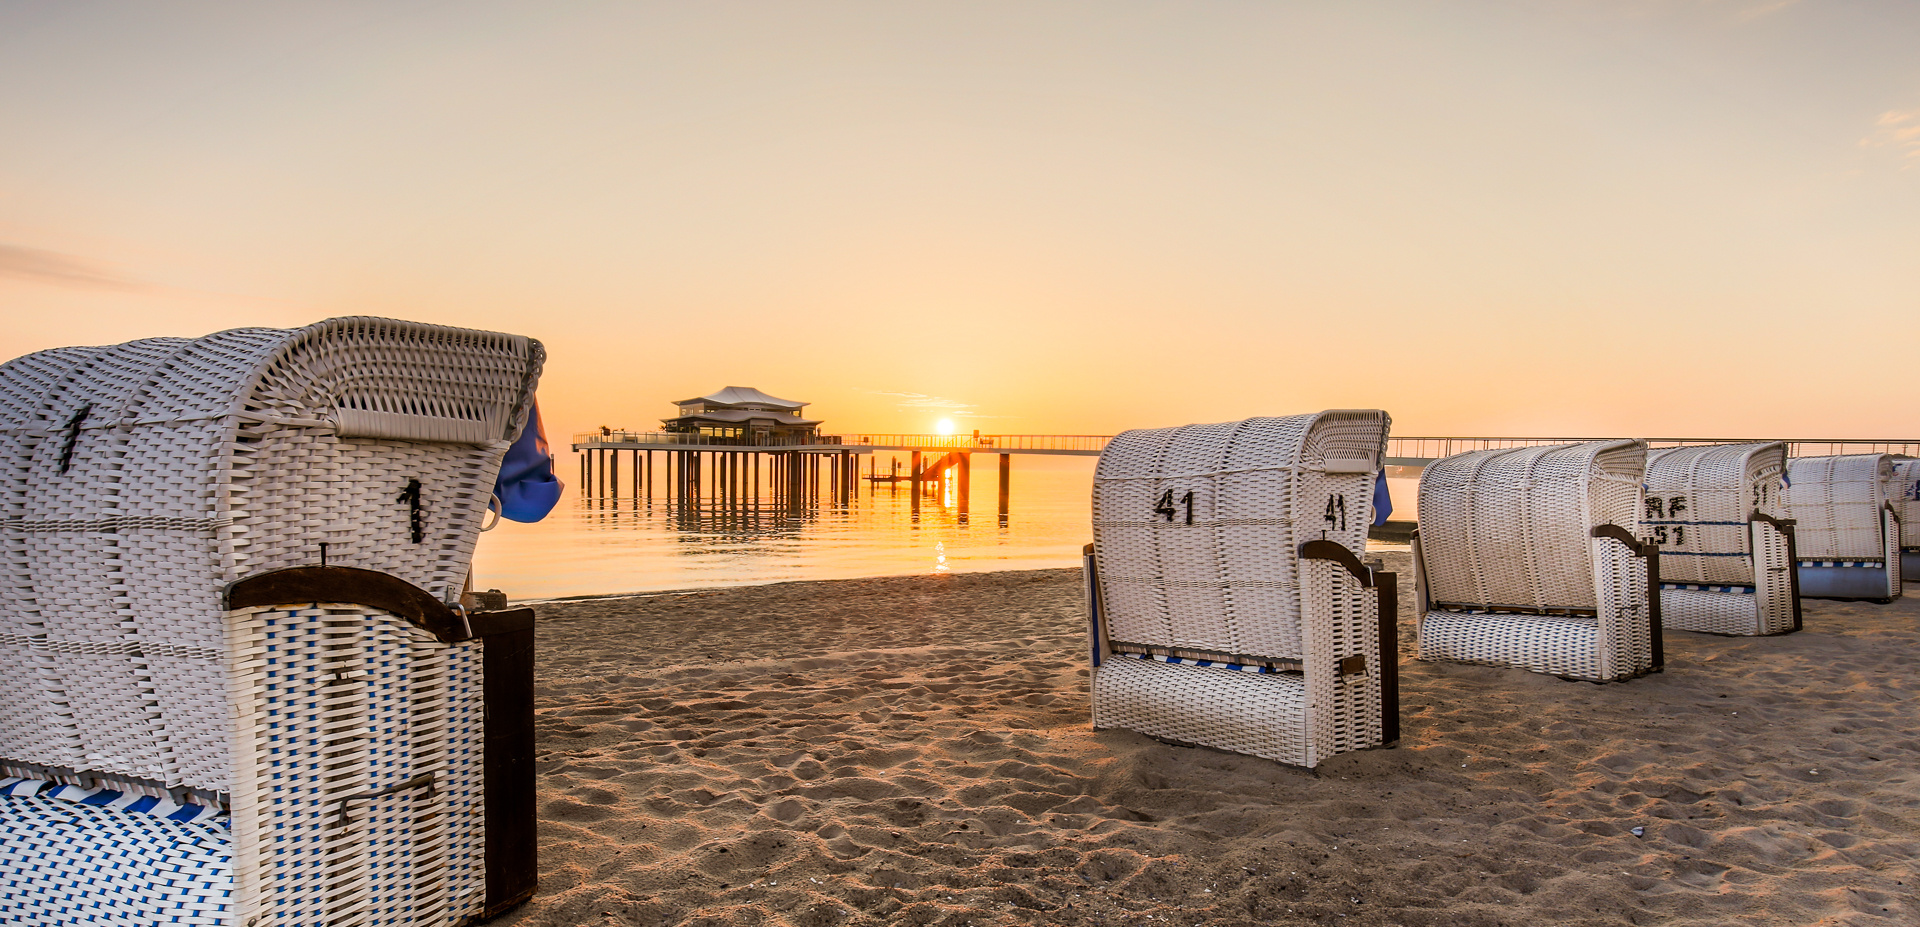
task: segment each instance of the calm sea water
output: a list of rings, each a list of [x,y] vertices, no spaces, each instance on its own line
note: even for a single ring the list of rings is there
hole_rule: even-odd
[[[474,587],[501,589],[515,599],[673,590],[797,580],[1078,566],[1082,547],[1091,540],[1090,503],[1094,458],[1015,459],[1011,482],[1011,515],[1003,525],[997,517],[997,479],[990,456],[978,458],[969,516],[963,517],[953,495],[923,497],[918,516],[913,512],[911,488],[861,485],[858,498],[843,507],[820,503],[794,512],[782,506],[690,509],[655,500],[582,498],[572,487],[548,519],[531,525],[506,522],[481,535],[475,558]]]
[[[769,504],[757,509],[682,509],[661,499],[584,499],[572,488],[549,518],[537,524],[502,523],[480,537],[475,559],[474,588],[499,588],[515,600],[705,588],[786,581],[1080,566],[1082,547],[1092,540],[1090,502],[1095,458],[1014,458],[1009,519],[1002,525],[996,514],[997,481],[990,455],[977,458],[970,515],[963,518],[953,496],[924,498],[916,518],[909,487],[862,489],[858,498],[846,506],[817,505],[796,512]]]

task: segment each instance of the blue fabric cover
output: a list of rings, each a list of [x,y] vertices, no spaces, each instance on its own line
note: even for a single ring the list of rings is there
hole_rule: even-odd
[[[537,522],[546,517],[557,503],[564,489],[564,484],[554,473],[554,459],[545,435],[536,400],[530,410],[526,425],[505,455],[493,492],[497,500],[501,517],[523,523]]]
[[[1377,526],[1383,525],[1388,521],[1393,509],[1387,480],[1383,469],[1377,473],[1373,504],[1375,512],[1375,516],[1372,525]]]

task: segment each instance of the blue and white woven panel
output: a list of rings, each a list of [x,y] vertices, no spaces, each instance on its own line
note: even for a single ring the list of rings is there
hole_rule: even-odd
[[[6,779],[7,786],[0,798],[0,923],[55,927],[61,925],[148,927],[155,925],[230,925],[234,891],[230,840],[225,818],[206,816],[198,820],[172,820],[155,812],[160,803],[134,810],[146,797],[72,787],[45,789]],[[51,796],[56,790],[79,798]]]
[[[1188,666],[1216,668],[1256,674],[1270,674],[1281,671],[1264,666],[1239,664],[1229,662],[1179,657],[1165,655],[1130,652],[1115,652],[1112,656],[1131,658],[1146,661]]]
[[[9,777],[0,779],[0,795],[19,797],[38,796],[116,810],[148,814],[177,822],[211,821],[225,816],[219,807],[189,803],[180,805],[167,798],[102,787],[90,788],[29,778]]]
[[[345,911],[358,912],[358,924],[395,927],[455,923],[477,912],[484,902],[484,821],[479,643],[443,646],[389,614],[345,606],[262,610],[247,619],[259,622],[264,658],[259,680],[263,708],[258,736],[264,787],[260,792],[260,894],[264,925],[326,924]]]

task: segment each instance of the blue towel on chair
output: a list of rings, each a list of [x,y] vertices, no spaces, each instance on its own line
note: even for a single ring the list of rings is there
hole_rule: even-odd
[[[1388,521],[1393,509],[1385,473],[1383,469],[1377,473],[1373,503],[1375,514],[1373,522],[1373,527],[1383,525]]]
[[[548,515],[560,498],[565,485],[554,473],[554,460],[544,432],[536,400],[530,409],[526,425],[505,455],[493,492],[498,502],[501,517],[523,523],[538,522]]]

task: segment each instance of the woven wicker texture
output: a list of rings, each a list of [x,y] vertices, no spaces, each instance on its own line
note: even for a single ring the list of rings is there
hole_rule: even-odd
[[[1419,486],[1420,538],[1426,562],[1426,587],[1433,602],[1487,609],[1592,609],[1597,605],[1590,528],[1612,523],[1638,535],[1645,450],[1636,440],[1467,452],[1438,460],[1426,468]]]
[[[1586,617],[1433,610],[1424,615],[1420,628],[1421,658],[1522,667],[1537,672],[1584,679],[1603,679],[1599,659],[1602,649],[1597,645],[1598,620]]]
[[[234,648],[244,667],[234,684],[252,710],[242,718],[242,763],[254,772],[232,795],[240,909],[264,915],[261,924],[317,924],[359,910],[366,924],[448,924],[479,910],[485,898],[479,641],[448,647],[394,616],[348,605],[300,609],[246,609],[232,614]]]
[[[1686,447],[1649,451],[1642,526],[1661,547],[1662,613],[1666,628],[1731,635],[1762,635],[1791,630],[1793,605],[1787,537],[1767,521],[1753,519],[1754,513],[1781,518],[1787,452],[1780,441],[1742,444]],[[1756,550],[1765,566],[1756,570]]]
[[[1639,536],[1646,448],[1640,441],[1612,441],[1470,452],[1441,459],[1426,468],[1420,487],[1420,525],[1415,550],[1421,614],[1419,645],[1422,659],[1492,663],[1599,681],[1632,677],[1652,667],[1652,607],[1646,560],[1615,539],[1592,537],[1593,528],[1609,524]]]
[[[1339,676],[1335,666],[1346,656],[1378,654],[1378,612],[1370,590],[1330,561],[1301,561],[1299,547],[1311,540],[1332,540],[1356,555],[1363,551],[1388,424],[1385,412],[1365,410],[1127,432],[1110,441],[1096,472],[1092,511],[1099,592],[1111,647],[1122,652],[1168,651],[1230,662],[1293,661],[1305,675],[1252,675],[1208,667],[1119,659],[1094,670],[1094,724],[1142,731],[1160,737],[1243,752],[1310,767],[1335,753],[1380,743],[1379,684],[1376,673]],[[1202,702],[1219,707],[1186,719],[1189,708]]]
[[[1789,462],[1789,484],[1784,494],[1785,515],[1795,520],[1798,554],[1801,560],[1832,561],[1882,560],[1887,556],[1882,513],[1888,502],[1888,484],[1893,478],[1893,459],[1887,454],[1870,454],[1793,458]]]
[[[1887,484],[1887,490],[1889,501],[1899,518],[1902,528],[1901,549],[1907,551],[1920,551],[1920,458],[1895,457],[1891,462],[1892,475]],[[1906,575],[1906,581],[1920,580],[1919,576]]]
[[[1890,599],[1902,595],[1902,527],[1894,498],[1903,489],[1896,481],[1893,457],[1883,454],[1796,458],[1789,461],[1789,485],[1784,496],[1787,515],[1796,520],[1797,566],[1802,594],[1811,597]]]
[[[32,795],[0,795],[0,923],[50,927],[54,925],[236,925],[230,841],[225,822],[177,822],[155,814]]]
[[[0,671],[16,684],[0,706],[0,759],[123,786],[232,795],[239,910],[264,915],[258,925],[314,923],[320,897],[330,923],[441,923],[471,913],[480,894],[479,745],[482,739],[477,644],[424,644],[409,627],[376,644],[354,637],[398,620],[354,611],[322,620],[342,650],[325,656],[326,671],[257,681],[266,646],[223,612],[222,589],[239,578],[293,566],[354,566],[391,574],[451,603],[462,589],[502,455],[526,419],[545,351],[528,338],[382,319],[344,317],[295,330],[241,329],[195,339],[153,339],[106,347],[55,349],[0,364],[0,584]],[[309,727],[313,739],[265,745],[277,699],[304,699],[329,718],[406,738],[355,754],[332,741],[345,727]],[[321,828],[329,801],[430,772],[435,776],[432,800],[408,792],[354,803],[349,828]],[[321,843],[329,875],[315,882],[279,879],[262,885],[261,865],[311,865]],[[263,818],[265,802],[323,834],[285,851],[299,827]],[[268,768],[275,762],[332,764],[310,781]],[[392,691],[363,680],[385,675],[403,680]]]

